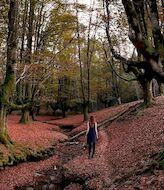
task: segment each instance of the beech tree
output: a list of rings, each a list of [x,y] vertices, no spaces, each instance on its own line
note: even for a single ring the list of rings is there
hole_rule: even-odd
[[[9,144],[11,141],[7,131],[7,112],[11,105],[11,99],[15,90],[15,67],[17,59],[16,55],[17,51],[17,34],[18,14],[18,1],[16,0],[10,0],[9,10],[8,15],[8,28],[7,47],[7,57],[6,72],[4,81],[0,89],[0,142],[2,143]]]
[[[49,11],[46,11],[50,1],[40,0],[41,1],[29,0],[31,1],[25,0],[22,6],[22,12],[19,14],[23,16],[20,19],[20,27],[21,25],[20,34],[20,40],[21,44],[20,49],[20,58],[19,75],[25,67],[28,68],[24,77],[19,82],[17,86],[17,100],[18,104],[31,103],[30,107],[25,107],[22,111],[22,116],[20,120],[21,123],[28,123],[30,120],[29,114],[31,113],[34,119],[33,111],[37,102],[36,100],[41,96],[41,89],[47,80],[51,77],[54,70],[55,66],[59,60],[59,55],[63,60],[63,58],[68,59],[68,56],[62,52],[64,51],[66,42],[64,39],[69,37],[69,33],[71,34],[71,24],[73,17],[69,12],[64,9],[65,5],[58,1],[52,4]],[[39,70],[36,73],[36,67]],[[67,40],[67,41],[71,41],[71,39]],[[70,34],[70,39],[72,37]],[[67,34],[64,33],[67,31]]]
[[[91,65],[93,60],[93,56],[95,49],[96,36],[97,32],[97,28],[98,24],[97,15],[95,20],[92,18],[95,16],[93,12],[95,7],[94,6],[95,2],[93,1],[90,5],[89,9],[88,10],[88,14],[89,20],[87,25],[84,25],[79,22],[79,11],[81,10],[86,11],[86,7],[76,1],[76,13],[77,21],[76,25],[77,29],[77,47],[78,57],[80,72],[80,81],[81,87],[80,85],[82,97],[82,105],[83,109],[84,121],[88,120],[89,104],[90,106],[91,96],[91,83],[90,85]]]
[[[106,0],[104,2],[106,9],[107,21],[106,34],[107,32],[108,41],[110,45],[110,49],[114,57],[122,62],[128,66],[128,72],[132,71],[135,74],[143,88],[144,92],[144,100],[147,105],[151,105],[154,101],[153,94],[152,96],[151,82],[154,77],[157,81],[164,82],[164,75],[163,66],[164,62],[163,58],[164,52],[163,42],[162,25],[160,25],[161,21],[159,15],[158,2],[155,0],[150,0],[146,1],[142,0],[122,0],[122,3],[125,9],[126,14],[129,27],[129,38],[132,43],[136,49],[141,58],[139,61],[133,60],[128,60],[126,59],[116,52],[112,46],[111,39],[108,29],[109,29],[109,25],[110,13],[109,5],[110,1]]]

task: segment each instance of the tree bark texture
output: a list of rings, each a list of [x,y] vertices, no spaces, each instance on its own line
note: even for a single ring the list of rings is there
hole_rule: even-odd
[[[7,112],[10,106],[10,102],[13,94],[15,90],[15,73],[14,68],[16,63],[17,57],[16,59],[17,45],[17,38],[18,10],[18,1],[16,0],[10,0],[10,5],[8,15],[8,29],[7,48],[7,59],[6,70],[6,74],[4,82],[1,87],[0,98],[0,142],[3,143],[7,144],[10,143],[10,139],[7,130]]]

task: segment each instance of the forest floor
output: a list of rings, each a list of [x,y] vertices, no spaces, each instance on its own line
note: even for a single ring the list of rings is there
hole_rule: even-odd
[[[150,108],[129,114],[126,114],[114,121],[106,127],[99,128],[99,138],[96,147],[96,156],[92,159],[88,159],[88,152],[85,143],[86,140],[84,136],[80,136],[75,142],[64,141],[70,137],[86,129],[86,124],[82,122],[82,115],[70,116],[64,119],[55,118],[51,116],[39,116],[37,121],[27,125],[22,125],[18,124],[19,116],[13,115],[9,116],[9,133],[14,142],[35,152],[49,148],[54,145],[54,151],[52,156],[43,160],[20,163],[15,166],[2,168],[0,172],[0,190],[25,189],[29,190],[54,189],[58,190],[62,189],[67,190],[71,189],[80,190],[84,189],[93,190],[164,190],[164,171],[158,161],[159,159],[158,153],[164,151],[164,97],[157,98],[157,104]],[[139,102],[131,102],[133,103],[124,104],[93,113],[99,123],[135,106]],[[10,152],[7,147],[0,145],[0,153],[7,156]]]

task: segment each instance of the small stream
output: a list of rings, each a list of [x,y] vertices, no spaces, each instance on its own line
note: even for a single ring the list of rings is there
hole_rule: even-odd
[[[37,185],[33,185],[32,187],[32,185],[28,185],[21,187],[16,188],[13,190],[65,190],[65,187],[67,190],[67,188],[70,184],[74,184],[78,185],[77,184],[81,186],[83,184],[76,182],[72,181],[65,183],[65,182],[64,180],[62,184],[62,182],[57,184],[58,183],[41,183]],[[77,189],[73,189],[71,190],[75,190]]]
[[[73,159],[77,156],[83,154],[86,150],[82,143],[77,143],[79,144],[61,144],[59,149],[57,153],[59,157],[60,164],[52,167],[47,170],[39,172],[40,173],[36,172],[33,177],[33,182],[34,180],[35,184],[25,184],[21,187],[18,187],[14,189],[16,190],[63,190],[72,183],[74,183],[74,180],[71,181],[70,179],[65,179],[63,171],[63,165]],[[67,130],[67,125],[66,127],[65,126],[63,130]],[[77,189],[72,189],[75,190]]]

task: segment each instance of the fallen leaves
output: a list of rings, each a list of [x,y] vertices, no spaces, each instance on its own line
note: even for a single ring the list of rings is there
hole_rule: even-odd
[[[19,186],[23,184],[34,184],[34,175],[48,169],[56,170],[57,167],[62,161],[66,179],[77,178],[80,180],[84,180],[89,188],[105,190],[130,190],[139,189],[148,190],[152,189],[161,190],[164,185],[164,178],[163,171],[157,171],[153,174],[147,174],[135,175],[135,172],[142,170],[152,154],[156,153],[164,149],[164,116],[163,112],[164,104],[164,98],[160,97],[158,100],[158,105],[147,109],[134,116],[128,116],[120,121],[114,122],[108,128],[99,130],[99,139],[96,145],[96,156],[89,161],[87,157],[88,151],[82,146],[85,141],[85,137],[80,137],[80,144],[64,145],[58,144],[57,147],[56,154],[47,160],[37,162],[25,163],[0,171],[0,190],[12,190],[15,186]],[[74,124],[76,127],[72,133],[76,133],[87,128],[84,123],[78,126],[78,124],[82,123],[82,115],[72,116],[65,119],[51,120],[52,118],[47,117],[43,118],[54,125],[39,122],[35,122],[27,126],[18,124],[18,116],[9,116],[9,132],[13,139],[18,142],[30,146],[34,149],[40,147],[47,147],[55,140],[63,138],[67,138],[67,136],[53,129],[57,129],[56,125],[67,125]],[[111,109],[105,109],[94,113],[98,122],[112,116],[134,104],[134,102],[110,108]],[[72,183],[64,189],[82,189],[81,185],[74,183]]]
[[[148,182],[150,178],[157,180],[159,184],[157,189],[162,190],[161,185],[164,181],[164,179],[160,176],[154,176],[146,177],[146,181],[139,181],[140,177],[132,178],[130,182],[126,184],[126,180],[132,176],[141,164],[149,161],[151,155],[164,149],[164,135],[158,135],[163,134],[164,130],[163,110],[164,106],[163,104],[164,98],[158,98],[158,105],[147,109],[143,111],[142,115],[136,116],[129,116],[117,122],[112,123],[108,129],[99,132],[100,138],[97,144],[96,149],[97,154],[95,158],[91,160],[87,160],[86,156],[77,157],[63,166],[67,168],[67,176],[74,174],[76,178],[77,177],[88,177],[88,182],[89,188],[96,189],[109,189],[114,190],[134,189],[135,185],[139,185],[140,189],[148,190],[154,184]],[[113,183],[117,177],[121,180],[121,185]],[[112,179],[112,183],[105,185],[107,180],[111,182]],[[134,182],[138,179],[139,182]],[[155,184],[153,187],[155,188]]]
[[[46,123],[38,122],[40,121],[31,122],[31,123],[27,125],[23,124],[18,124],[20,115],[10,115],[8,121],[8,128],[9,134],[11,138],[14,142],[16,142],[25,146],[27,146],[35,150],[41,149],[48,148],[53,142],[58,141],[62,139],[67,139],[67,136],[59,132],[59,127],[54,125],[50,125]]]

